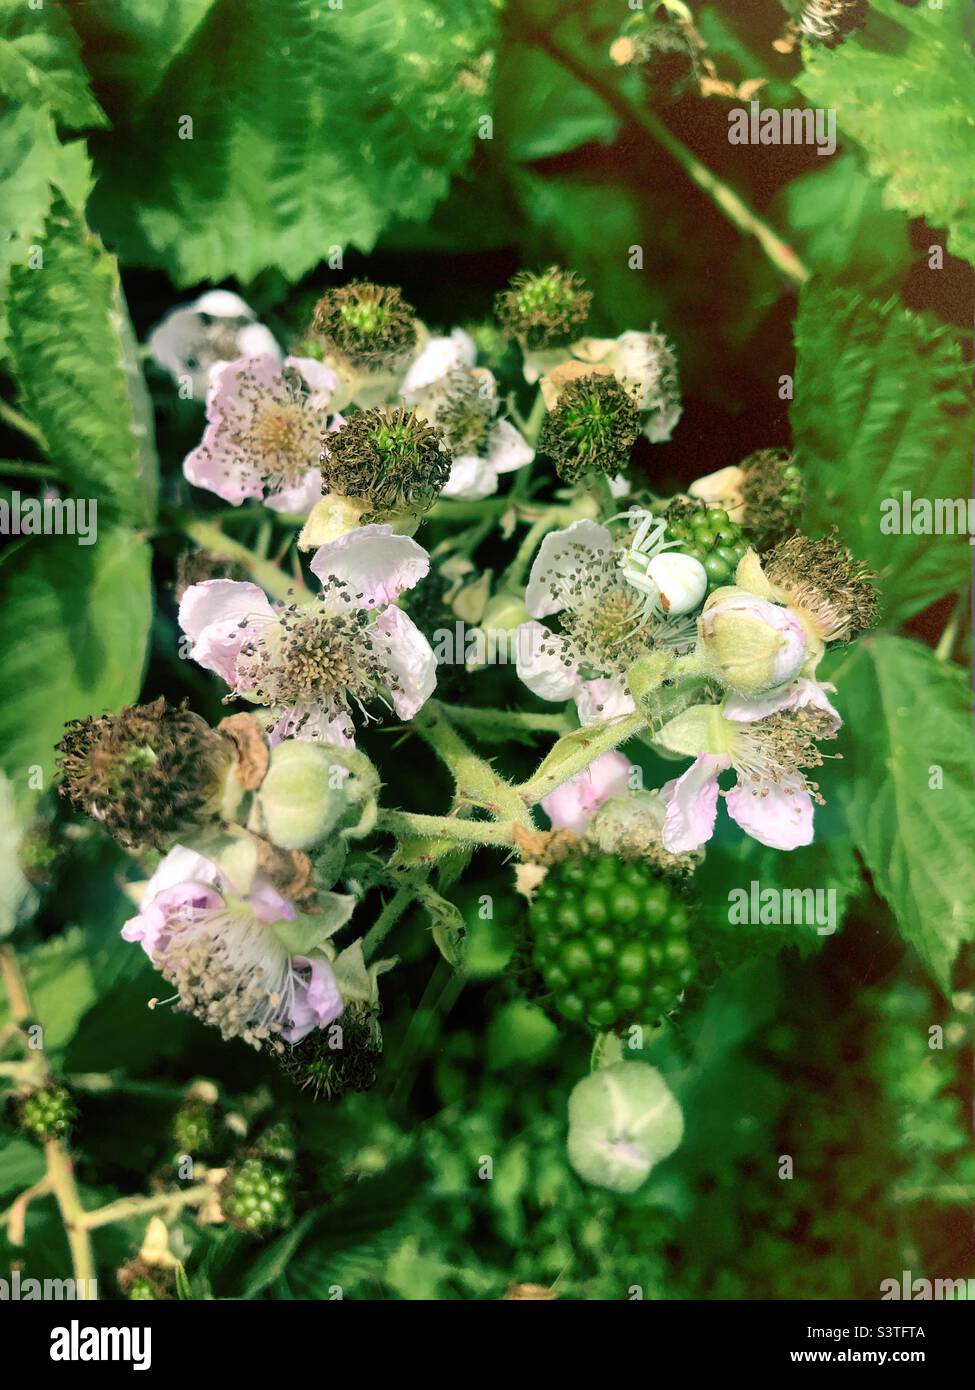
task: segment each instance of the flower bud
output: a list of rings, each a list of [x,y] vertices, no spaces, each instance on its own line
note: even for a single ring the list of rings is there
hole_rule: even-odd
[[[778,688],[798,676],[809,655],[806,630],[796,615],[786,608],[737,588],[727,587],[715,590],[707,602],[698,624],[700,643],[712,674],[729,689],[746,697],[762,695]]]
[[[619,1062],[595,1071],[576,1085],[569,1098],[568,1158],[573,1168],[585,1181],[618,1193],[633,1193],[643,1184],[654,1165],[676,1150],[683,1136],[682,1110],[658,1070],[642,1062]]]
[[[263,833],[278,846],[291,850],[310,850],[325,839],[335,827],[345,809],[343,786],[347,770],[335,758],[331,748],[304,740],[286,740],[272,750],[269,769],[261,785],[257,800],[263,823]]]

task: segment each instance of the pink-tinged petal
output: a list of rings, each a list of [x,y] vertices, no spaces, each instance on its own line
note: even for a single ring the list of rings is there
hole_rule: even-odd
[[[461,500],[479,500],[495,493],[498,487],[498,475],[486,460],[474,455],[462,455],[453,458],[449,478],[441,491],[441,496]]]
[[[802,783],[797,781],[778,784],[764,783],[756,794],[750,785],[737,785],[726,797],[728,812],[747,834],[761,843],[775,849],[790,850],[813,843],[813,801]]]
[[[459,368],[472,367],[476,359],[476,347],[470,336],[460,329],[455,329],[449,337],[436,337],[429,339],[407,372],[401,387],[401,396],[410,397],[437,383],[451,372]]]
[[[575,775],[548,796],[542,799],[541,804],[554,829],[568,828],[581,836],[598,807],[607,799],[624,795],[628,789],[631,766],[628,759],[618,752],[612,751],[601,756],[580,773]]]
[[[250,641],[262,627],[276,619],[268,598],[256,584],[217,578],[190,586],[184,593],[179,610],[179,621],[182,629],[191,640],[190,656],[206,669],[213,671],[232,685],[236,679],[236,661],[242,645]]]
[[[281,1038],[292,1044],[300,1041],[316,1028],[325,1027],[340,1016],[344,1008],[344,1002],[330,964],[322,956],[310,957],[294,956],[291,961],[296,973],[296,981],[291,1024],[280,1029]]]
[[[610,553],[613,538],[607,528],[590,520],[580,520],[561,531],[549,532],[542,542],[532,566],[525,597],[526,607],[533,617],[542,618],[558,612],[567,606],[557,583],[553,584],[553,576],[568,575],[574,570],[578,562],[578,546],[591,551]]]
[[[316,409],[324,409],[340,388],[340,379],[336,371],[316,359],[300,357],[289,356],[284,359],[284,367],[298,372],[312,397]]]
[[[274,722],[268,734],[269,742],[272,747],[288,739],[324,743],[343,748],[354,748],[354,727],[347,712],[330,715],[320,706],[294,705],[286,708],[279,707],[273,711]]]
[[[216,426],[211,424],[207,427],[201,444],[187,455],[183,464],[184,477],[193,485],[210,491],[235,506],[250,498],[262,498],[264,490],[263,480],[259,470],[238,457],[229,458],[216,436]]]
[[[575,695],[576,706],[581,725],[587,726],[634,712],[636,707],[632,698],[621,682],[614,679],[600,678],[583,682]]]
[[[299,484],[268,495],[265,500],[265,505],[270,509],[283,514],[306,517],[322,496],[322,479],[320,469],[309,469]]]
[[[533,693],[544,700],[562,702],[577,694],[580,684],[577,668],[571,665],[566,666],[558,641],[546,627],[533,621],[519,625],[515,632],[516,668],[518,676]]]
[[[188,882],[202,883],[217,888],[225,883],[219,868],[213,861],[191,849],[177,844],[164,858],[146,884],[142,899],[142,907],[147,906],[166,890]]]
[[[666,809],[662,833],[662,841],[665,848],[672,853],[684,853],[698,849],[710,839],[714,831],[719,791],[717,774],[729,765],[727,757],[705,754],[699,756],[681,776],[666,783],[660,793]]]
[[[393,533],[391,526],[371,524],[356,529],[320,547],[310,563],[311,570],[325,584],[331,576],[346,582],[360,606],[367,609],[381,608],[394,602],[403,591],[411,588],[428,573],[430,561],[427,552],[411,538]]]
[[[269,352],[251,356],[242,356],[214,370],[207,405],[207,418],[216,421],[222,418],[225,410],[236,408],[241,388],[246,384],[250,390],[255,383],[276,398],[283,397],[284,389],[279,359]]]
[[[810,706],[820,709],[829,714],[832,731],[836,733],[842,726],[843,720],[828,698],[826,690],[835,690],[834,686],[828,686],[807,678],[801,678],[781,691],[761,699],[749,699],[739,696],[727,696],[721,711],[728,719],[738,722],[754,722],[784,710],[794,710]]]
[[[386,646],[388,670],[397,680],[398,688],[390,687],[390,693],[396,714],[404,721],[412,718],[432,694],[436,686],[437,662],[428,640],[404,611],[392,604],[377,619],[373,628],[377,642]]]
[[[495,473],[504,473],[519,469],[533,461],[535,452],[511,422],[502,419],[495,422],[488,437],[487,445],[486,460]]]
[[[251,905],[258,920],[265,923],[294,920],[298,914],[294,905],[280,894],[276,888],[267,880],[257,876],[253,880],[247,895],[247,901]]]

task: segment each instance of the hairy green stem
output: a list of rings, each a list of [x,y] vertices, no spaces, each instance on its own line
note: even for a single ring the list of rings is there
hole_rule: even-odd
[[[413,719],[411,726],[432,747],[454,776],[459,799],[488,810],[496,819],[510,820],[527,828],[534,828],[530,812],[514,787],[496,773],[489,763],[473,752],[456,731],[439,702],[431,698]]]
[[[256,583],[272,598],[285,600],[292,595],[303,596],[308,592],[302,580],[285,575],[275,564],[257,555],[247,547],[227,536],[219,526],[207,520],[192,520],[184,526],[185,533],[200,546],[218,556],[239,563]]]
[[[510,823],[467,820],[454,816],[430,815],[397,810],[379,812],[377,827],[399,836],[416,836],[442,839],[475,845],[510,845],[514,843],[513,827]]]
[[[361,942],[364,958],[369,960],[396,923],[415,899],[415,891],[411,886],[405,885],[395,891],[391,899],[385,904],[375,922]],[[379,824],[381,829],[386,816],[393,813],[382,813]]]

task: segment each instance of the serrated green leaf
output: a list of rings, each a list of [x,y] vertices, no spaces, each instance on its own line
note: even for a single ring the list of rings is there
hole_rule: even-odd
[[[369,250],[390,218],[423,219],[448,190],[451,175],[467,163],[489,104],[493,13],[475,0],[352,0],[338,10],[316,0],[281,0],[273,6],[217,0],[203,25],[195,31],[151,102],[109,139],[98,143],[98,160],[106,176],[94,195],[95,222],[129,260],[165,268],[179,284],[234,275],[245,282],[272,266],[294,281],[324,259],[332,246]]]
[[[910,265],[913,258],[905,215],[883,205],[880,186],[864,172],[854,154],[844,154],[819,162],[821,166],[788,182],[772,201],[768,216],[773,225],[790,228],[795,249],[814,272],[829,276],[836,282],[855,283],[861,290],[875,285],[891,285]]]
[[[80,57],[79,41],[63,9],[54,3],[36,7],[27,6],[26,0],[0,0],[0,95],[36,108],[48,106],[61,124],[77,129],[107,125],[107,118],[90,91],[87,74]]]
[[[40,244],[43,260],[38,266],[16,265],[10,270],[9,349],[23,407],[44,434],[47,453],[76,497],[97,499],[102,515],[137,524],[148,524],[154,516],[157,472],[151,409],[137,359],[135,341],[121,293],[117,266],[75,211],[59,198],[51,209]]]
[[[209,13],[215,0],[126,0],[122,5],[116,0],[64,0],[76,28],[86,40],[86,54],[92,78],[110,113],[117,111],[120,117],[133,108],[148,101],[161,84],[170,67]]]
[[[806,98],[820,106],[836,109],[840,129],[854,136],[865,148],[872,174],[886,179],[887,204],[926,218],[933,227],[948,229],[948,248],[955,254],[975,263],[975,113],[971,97],[975,86],[975,57],[969,0],[946,0],[935,9],[927,4],[911,8],[892,0],[872,0],[862,30],[834,49],[808,47],[805,70],[797,81]]]
[[[907,491],[928,498],[965,498],[969,493],[973,415],[966,367],[956,332],[905,309],[894,299],[881,303],[812,280],[801,293],[796,328],[795,396],[791,412],[793,439],[808,482],[808,503],[804,528],[819,534],[836,524],[844,543],[878,575],[883,599],[882,620],[889,624],[905,619],[965,582],[970,556],[964,541],[952,536],[882,535],[882,503]]]
[[[96,984],[87,953],[87,937],[82,929],[74,928],[60,936],[55,937],[34,948],[21,962],[36,1021],[43,1030],[43,1051],[48,1058],[61,1052],[71,1040],[80,1021],[96,998]],[[9,1006],[5,991],[0,991],[0,1028],[9,1020]]]
[[[588,142],[610,143],[618,133],[620,121],[596,92],[572,78],[563,66],[537,47],[516,43],[503,48],[499,61],[496,88],[496,138],[503,142],[508,158],[518,162],[530,162],[559,155]]]
[[[128,531],[102,531],[95,545],[79,546],[73,537],[33,537],[25,540],[0,569],[0,647],[5,654],[0,693],[0,759],[20,800],[29,792],[29,769],[40,766],[44,787],[49,787],[55,760],[54,746],[62,734],[65,720],[120,707],[138,696],[151,617],[150,552],[146,543]]]
[[[82,208],[90,190],[90,170],[83,140],[60,145],[50,113],[44,107],[11,106],[0,114],[0,183],[4,191],[2,221],[0,225],[0,349],[4,345],[7,334],[6,317],[7,282],[11,266],[25,264],[32,248],[41,241],[56,187],[73,207]]]
[[[842,794],[848,806],[850,826],[879,893],[889,902],[902,933],[943,988],[948,987],[953,962],[962,943],[975,939],[975,749],[971,725],[970,692],[962,669],[939,661],[928,649],[906,639],[885,635],[861,640],[835,674],[847,720],[846,775]]]

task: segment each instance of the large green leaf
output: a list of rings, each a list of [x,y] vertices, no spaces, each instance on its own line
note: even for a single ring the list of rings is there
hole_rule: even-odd
[[[34,106],[48,106],[62,124],[74,128],[106,125],[106,117],[90,92],[87,74],[80,58],[78,39],[63,9],[55,3],[30,7],[26,0],[0,0],[0,94],[15,101]]]
[[[121,292],[116,262],[88,230],[81,216],[60,198],[53,205],[40,244],[44,262],[37,266],[19,264],[10,269],[9,350],[24,409],[42,431],[49,457],[60,469],[64,481],[79,498],[97,497],[103,515],[142,525],[154,517],[157,471],[151,409],[137,360],[137,350]]]
[[[911,9],[897,0],[872,0],[863,30],[835,49],[809,48],[799,85],[808,100],[836,111],[841,130],[854,136],[866,149],[872,173],[885,178],[888,204],[925,217],[935,227],[948,229],[948,249],[970,261],[975,261],[975,120],[971,96],[975,87],[975,27],[970,0],[946,0],[936,8],[924,4]]]
[[[59,142],[51,113],[43,106],[10,106],[0,113],[0,183],[4,191],[0,228],[0,347],[6,338],[6,306],[8,274],[12,265],[24,265],[33,247],[40,243],[56,189],[60,191],[72,206],[82,207],[90,189],[87,158],[83,141],[74,141],[64,146]]]
[[[204,24],[195,30],[152,100],[137,113],[115,114],[118,131],[97,145],[105,178],[94,196],[95,222],[129,260],[166,268],[179,284],[234,275],[245,281],[273,266],[294,281],[325,258],[333,245],[370,249],[390,217],[422,219],[447,192],[451,175],[465,165],[489,111],[493,10],[476,0],[353,0],[336,9],[318,0],[216,0]]]
[[[120,707],[138,696],[151,617],[150,554],[148,544],[130,532],[102,530],[95,545],[78,545],[74,536],[30,537],[6,557],[0,573],[0,649],[5,654],[0,688],[0,763],[10,778],[19,801],[31,788],[30,769],[40,766],[44,787],[49,786],[55,760],[54,746],[62,734],[65,720]]]
[[[791,415],[794,442],[807,476],[809,497],[805,527],[815,532],[837,525],[844,542],[877,573],[882,587],[884,620],[891,624],[904,619],[965,582],[971,554],[959,536],[882,534],[883,502],[907,493],[930,499],[966,498],[969,494],[973,421],[968,375],[956,333],[906,310],[894,299],[881,303],[813,281],[802,291],[795,329],[796,350],[795,395]]]
[[[110,112],[124,112],[149,100],[161,84],[170,67],[212,8],[215,0],[126,0],[123,5],[116,0],[64,0],[75,26],[86,40],[86,57],[93,82]]]
[[[852,830],[878,891],[889,902],[902,932],[944,989],[948,986],[952,964],[962,943],[975,939],[975,743],[972,738],[970,692],[962,669],[939,661],[928,649],[906,639],[883,635],[861,640],[834,675],[848,722],[843,790]]]

